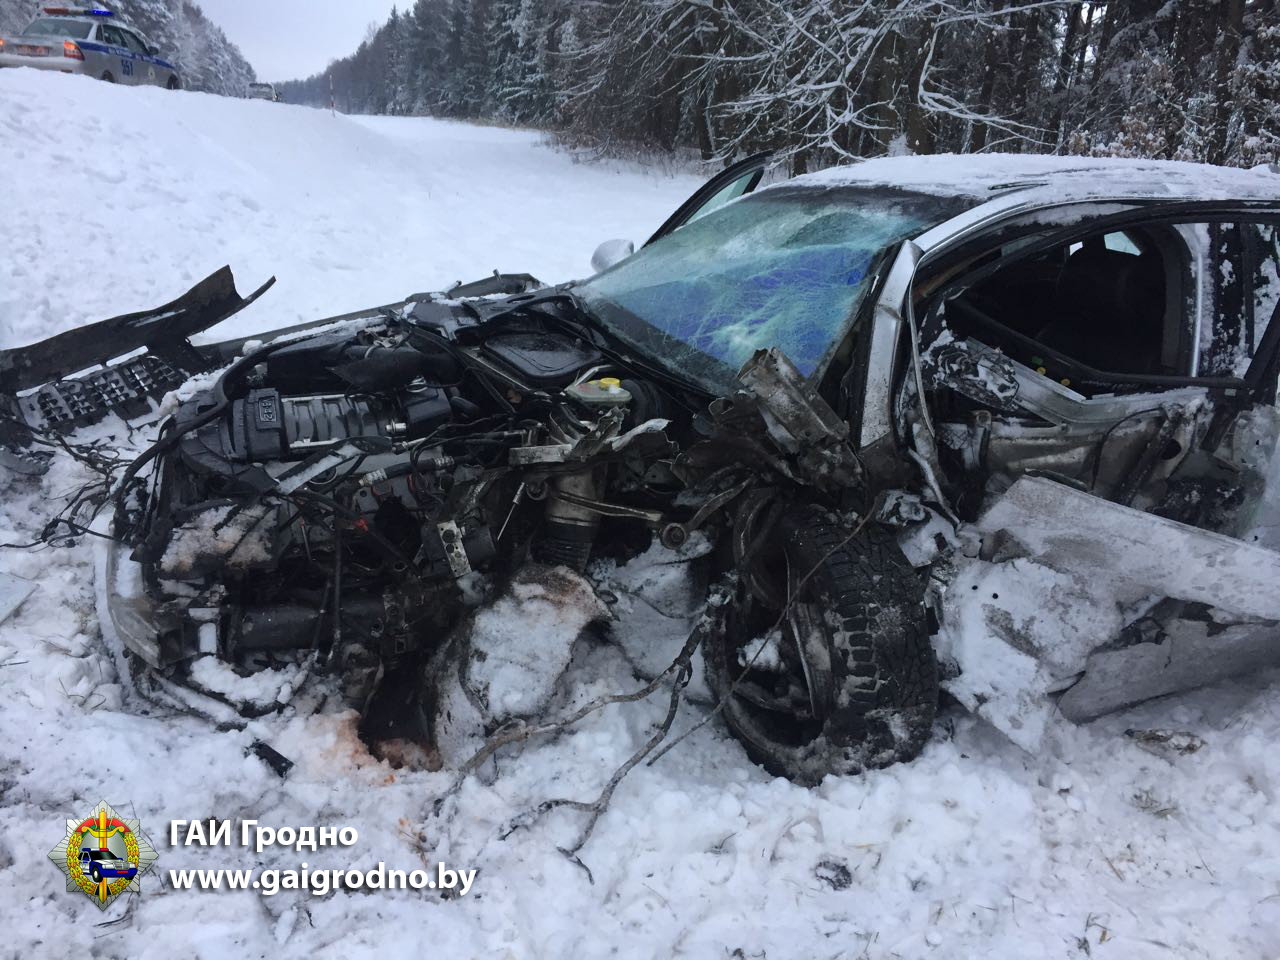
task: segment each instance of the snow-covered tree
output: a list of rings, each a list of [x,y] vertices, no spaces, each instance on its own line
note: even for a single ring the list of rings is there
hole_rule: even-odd
[[[485,117],[550,126],[568,143],[616,153],[696,149],[705,159],[721,161],[762,148],[775,149],[797,170],[895,151],[1043,151],[1154,156],[1247,165],[1275,161],[1280,140],[1280,11],[1273,0],[780,0],[416,0],[411,12],[396,14],[354,53],[314,78],[287,85],[288,98],[325,104],[331,78],[344,109]]]

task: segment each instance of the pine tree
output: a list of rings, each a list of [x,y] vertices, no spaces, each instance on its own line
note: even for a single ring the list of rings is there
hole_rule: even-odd
[[[326,104],[331,80],[343,109],[498,119],[553,128],[565,144],[604,153],[696,151],[707,161],[723,161],[761,149],[775,149],[796,171],[888,152],[1037,151],[1165,157],[1236,164],[1274,161],[1280,141],[1280,12],[1276,0],[926,0],[480,0],[416,0],[409,11],[395,13],[352,54],[315,77],[284,86],[287,98]]]

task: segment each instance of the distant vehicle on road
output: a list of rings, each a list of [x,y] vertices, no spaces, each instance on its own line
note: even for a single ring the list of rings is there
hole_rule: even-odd
[[[159,56],[159,51],[135,29],[116,20],[113,11],[95,8],[45,7],[42,16],[37,18],[19,35],[0,35],[0,68],[25,66],[39,69],[88,75],[109,82],[156,85],[172,89],[181,88],[181,78],[175,66]]]
[[[281,97],[272,84],[259,82],[249,84],[248,95],[250,99],[264,99],[280,103]]]

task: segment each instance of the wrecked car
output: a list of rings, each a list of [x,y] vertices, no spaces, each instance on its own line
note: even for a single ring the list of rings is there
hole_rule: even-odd
[[[115,415],[146,417],[171,390],[157,439],[123,471],[112,491],[103,621],[142,686],[225,719],[279,709],[314,670],[333,675],[369,725],[432,738],[432,657],[467,614],[532,564],[583,572],[597,557],[631,557],[655,543],[690,554],[704,584],[729,582],[701,645],[708,681],[727,729],[767,769],[805,783],[913,758],[930,738],[941,689],[1031,747],[1038,728],[1029,698],[1076,721],[1280,661],[1275,459],[1280,330],[1280,174],[1168,163],[1031,157],[895,158],[814,174],[760,188],[767,155],[732,166],[692,197],[640,249],[612,240],[597,250],[590,279],[555,285],[508,273],[329,321],[198,347],[189,338],[248,305],[225,269],[166,307],[105,322],[0,355],[0,384],[9,404],[2,462],[21,473],[42,469],[30,440]],[[1072,612],[1087,599],[1106,614],[1085,619]]]

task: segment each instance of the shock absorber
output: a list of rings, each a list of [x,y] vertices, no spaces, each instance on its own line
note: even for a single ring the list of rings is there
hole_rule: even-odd
[[[543,536],[535,548],[535,557],[542,562],[554,565],[564,565],[579,571],[585,568],[600,524],[599,514],[559,497],[558,492],[596,501],[602,493],[607,467],[601,466],[555,478],[548,498]]]
[[[535,558],[547,564],[564,565],[579,571],[586,567],[600,524],[600,514],[556,494],[563,493],[573,498],[599,501],[606,489],[608,465],[602,464],[557,476],[552,482],[547,502],[543,535],[534,548]],[[594,420],[612,408],[625,407],[632,397],[615,378],[608,377],[572,385],[563,392],[570,403],[559,408],[551,418],[551,434],[560,443],[575,443],[591,430]],[[573,408],[590,416],[592,421],[581,421]]]

